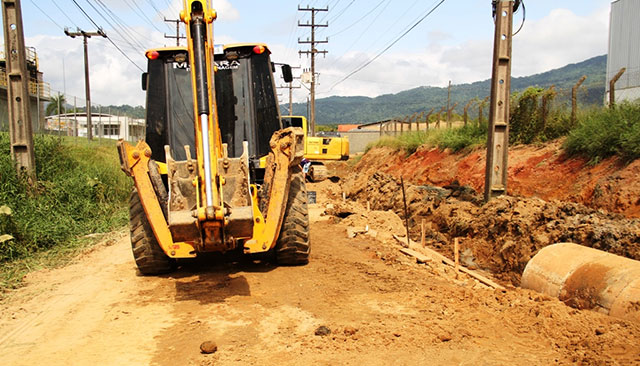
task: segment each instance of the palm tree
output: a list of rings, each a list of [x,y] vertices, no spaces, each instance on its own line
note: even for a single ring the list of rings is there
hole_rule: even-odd
[[[66,102],[65,96],[61,94],[59,94],[51,97],[51,101],[49,103],[46,107],[45,113],[48,117],[49,116],[56,114],[60,114],[65,113],[65,108],[64,106]],[[60,110],[57,109],[60,108]]]

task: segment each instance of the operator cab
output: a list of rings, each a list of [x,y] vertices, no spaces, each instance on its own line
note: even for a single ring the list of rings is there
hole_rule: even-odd
[[[273,74],[274,66],[270,60],[270,52],[266,46],[261,44],[235,44],[214,47],[216,71],[215,76],[215,92],[222,142],[228,144],[228,153],[230,157],[239,157],[242,153],[242,141],[249,141],[249,155],[252,177],[261,180],[262,172],[256,172],[259,166],[259,159],[270,152],[269,141],[274,132],[283,128],[280,115]],[[152,159],[165,162],[164,145],[170,145],[172,157],[177,160],[186,160],[186,155],[183,146],[187,145],[191,146],[191,154],[195,157],[194,106],[189,60],[185,46],[147,51],[148,71],[142,75],[142,88],[147,91],[146,102],[146,141],[152,149]],[[291,68],[285,64],[281,69],[286,82],[291,79]]]

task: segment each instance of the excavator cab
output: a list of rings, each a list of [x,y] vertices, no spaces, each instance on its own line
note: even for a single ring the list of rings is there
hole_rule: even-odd
[[[172,270],[178,258],[192,258],[203,252],[226,252],[235,251],[248,255],[267,255],[279,264],[294,265],[307,263],[310,250],[306,186],[300,165],[304,152],[304,138],[302,128],[283,128],[274,83],[274,66],[267,46],[263,44],[242,44],[219,46],[214,44],[212,23],[218,16],[205,0],[184,0],[184,10],[179,14],[187,29],[187,47],[164,48],[147,51],[148,71],[142,75],[142,85],[147,93],[146,137],[135,146],[119,140],[118,147],[122,170],[133,178],[135,186],[130,199],[130,219],[131,241],[135,261],[142,274],[157,274]],[[290,68],[283,68],[284,79],[291,78]]]
[[[252,181],[261,182],[265,172],[259,161],[270,152],[269,139],[274,133],[284,127],[281,120],[274,80],[275,65],[270,61],[270,52],[267,46],[262,44],[215,45],[215,65],[217,69],[215,80],[216,100],[222,143],[227,144],[229,157],[238,157],[242,155],[243,141],[249,142],[249,158]],[[147,118],[146,141],[150,146],[153,153],[152,158],[159,162],[165,162],[164,145],[170,145],[172,157],[180,161],[186,158],[183,146],[188,145],[193,148],[195,142],[193,96],[186,48],[175,47],[147,51],[148,71],[142,75],[142,86],[147,92],[146,104]],[[282,73],[286,81],[287,76],[292,77],[287,65],[282,65]]]

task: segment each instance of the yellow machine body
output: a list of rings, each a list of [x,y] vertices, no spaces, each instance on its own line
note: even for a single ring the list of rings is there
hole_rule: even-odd
[[[224,252],[242,246],[244,253],[259,253],[271,250],[275,247],[282,224],[289,191],[292,168],[299,164],[304,152],[304,134],[302,128],[288,128],[275,132],[269,143],[271,150],[264,158],[264,183],[261,189],[262,200],[258,194],[258,187],[250,182],[248,152],[248,143],[243,144],[245,151],[240,157],[232,158],[222,140],[216,102],[215,77],[217,70],[214,60],[214,49],[212,23],[216,18],[216,12],[210,8],[206,0],[184,0],[184,9],[179,16],[186,25],[187,48],[169,48],[147,51],[147,58],[157,57],[158,51],[187,51],[193,94],[193,108],[195,139],[195,159],[191,159],[190,146],[185,146],[186,160],[175,161],[171,155],[169,145],[165,146],[166,163],[157,163],[159,173],[168,184],[168,201],[164,213],[149,168],[152,152],[150,146],[142,140],[135,146],[121,140],[118,144],[122,170],[133,178],[139,199],[159,246],[169,258],[192,258],[199,252],[215,251]],[[250,46],[267,47],[260,44]]]

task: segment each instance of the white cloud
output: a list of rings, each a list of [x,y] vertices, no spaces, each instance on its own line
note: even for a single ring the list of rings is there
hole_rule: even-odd
[[[360,95],[373,97],[382,94],[393,93],[419,86],[445,86],[450,79],[455,84],[474,82],[490,78],[493,43],[493,39],[480,39],[467,41],[456,45],[442,45],[441,41],[450,39],[445,33],[431,32],[428,38],[430,42],[422,51],[413,53],[387,53],[347,80],[328,90],[331,86],[374,55],[373,53],[353,52],[338,58],[330,56],[325,60],[319,57],[317,71],[321,73],[318,98],[332,95],[351,96]],[[512,70],[513,76],[523,76],[543,72],[592,57],[607,53],[609,11],[608,5],[587,16],[579,16],[566,9],[555,9],[542,19],[526,22],[523,29],[513,40],[513,59]],[[300,101],[305,100],[306,96],[303,92],[299,92],[296,99]]]

